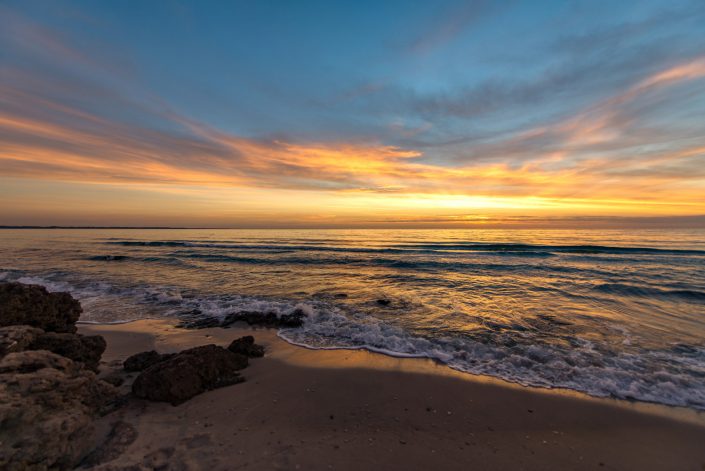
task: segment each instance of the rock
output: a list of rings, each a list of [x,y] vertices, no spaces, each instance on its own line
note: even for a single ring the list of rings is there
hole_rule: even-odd
[[[25,325],[40,328],[48,332],[67,332],[72,333],[76,331],[75,324],[82,311],[80,303],[68,293],[50,293],[43,287],[12,282],[10,283],[0,283],[0,326]]]
[[[250,358],[263,357],[265,350],[263,346],[255,344],[255,340],[253,336],[244,336],[233,341],[228,347],[231,352],[243,355]]]
[[[250,325],[261,325],[267,327],[298,327],[302,325],[306,315],[300,308],[288,314],[284,314],[280,316],[273,312],[267,312],[245,311],[229,314],[221,324],[224,327],[237,322],[245,322]]]
[[[130,372],[139,372],[144,370],[152,365],[172,357],[176,354],[160,354],[153,350],[151,351],[147,351],[135,354],[129,357],[124,361],[123,366],[124,370]]]
[[[118,387],[124,384],[125,378],[121,372],[117,371],[114,371],[100,378],[100,379],[116,387]]]
[[[391,301],[387,299],[379,299],[375,302],[379,305],[382,306],[389,306],[391,303]]]
[[[200,318],[195,318],[184,320],[178,324],[178,327],[192,329],[199,329],[217,327],[221,327],[221,322],[218,318],[212,317],[204,317]]]
[[[0,328],[0,358],[8,353],[29,350],[46,350],[83,364],[92,370],[97,371],[102,354],[106,347],[106,343],[102,336],[84,336],[79,334],[65,333],[45,332],[41,329],[25,325],[4,327]]]
[[[153,365],[146,369],[137,377],[132,386],[132,392],[138,397],[156,401],[169,402],[173,405],[177,405],[205,391],[245,381],[237,372],[248,365],[247,357],[231,352],[225,348],[214,345],[206,345],[182,351],[170,358]]]
[[[115,399],[117,392],[113,387],[97,379],[96,375],[69,359],[47,351],[40,350],[9,353],[0,360],[0,469],[9,471],[33,469],[72,469],[86,453],[93,430],[92,420],[99,414]]]
[[[46,332],[40,335],[34,341],[28,348],[30,350],[47,350],[75,361],[83,364],[88,368],[94,371],[98,370],[101,357],[106,348],[106,342],[102,336],[86,336],[78,334]]]
[[[222,321],[214,317],[196,317],[201,314],[189,314],[195,316],[182,321],[178,326],[183,328],[198,329],[216,327],[227,327],[237,322],[243,322],[252,325],[257,325],[270,328],[287,327],[298,327],[302,325],[306,315],[301,309],[297,309],[288,314],[278,315],[274,312],[244,311],[229,314]]]
[[[284,327],[300,327],[303,323],[305,318],[307,317],[305,312],[301,309],[297,309],[289,314],[282,315],[279,319],[279,326]]]
[[[26,325],[19,325],[15,326],[0,327],[0,358],[4,357],[6,354],[10,353],[23,351],[33,343],[39,335],[44,334],[43,330]]]

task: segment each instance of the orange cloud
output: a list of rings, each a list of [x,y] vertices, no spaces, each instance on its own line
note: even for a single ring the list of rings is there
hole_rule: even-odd
[[[374,143],[333,143],[251,139],[226,133],[169,112],[144,111],[164,125],[152,128],[113,121],[38,95],[34,96],[3,86],[0,113],[0,175],[36,179],[139,186],[152,185],[209,188],[262,188],[333,193],[336,204],[348,197],[368,206],[386,206],[391,211],[410,211],[424,206],[444,208],[488,207],[494,210],[513,208],[548,211],[560,208],[581,211],[620,208],[627,212],[638,206],[641,212],[662,213],[670,210],[700,212],[704,210],[705,167],[692,164],[704,161],[704,142],[689,143],[677,149],[659,150],[611,159],[591,150],[624,137],[617,106],[657,88],[705,76],[705,59],[700,59],[651,75],[624,92],[556,125],[532,129],[501,143],[509,149],[520,148],[528,140],[557,135],[557,147],[533,154],[521,164],[480,162],[471,165],[451,166],[435,163],[419,151]]]

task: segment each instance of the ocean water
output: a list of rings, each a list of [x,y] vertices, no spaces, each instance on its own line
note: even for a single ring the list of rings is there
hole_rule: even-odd
[[[300,308],[308,315],[302,328],[283,329],[278,333],[284,340],[313,348],[362,348],[399,356],[431,358],[464,372],[494,376],[525,385],[568,388],[594,395],[639,400],[705,410],[705,230],[604,231],[508,230],[56,230],[0,230],[0,279],[45,285],[50,291],[70,291],[85,307],[81,321],[104,323],[159,317],[190,319],[202,317],[222,318],[232,312],[258,310],[284,314]]]

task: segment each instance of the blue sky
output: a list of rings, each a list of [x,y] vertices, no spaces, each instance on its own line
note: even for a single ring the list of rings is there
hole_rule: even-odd
[[[672,213],[701,215],[705,173],[702,149],[705,144],[705,3],[698,1],[365,2],[274,2],[8,1],[0,4],[0,83],[4,92],[0,107],[3,116],[32,121],[35,131],[9,124],[0,126],[0,147],[4,155],[0,176],[29,184],[126,185],[124,191],[136,190],[134,183],[170,184],[183,195],[184,186],[208,187],[208,179],[163,175],[115,175],[115,170],[95,171],[98,166],[145,163],[141,173],[167,165],[174,175],[190,172],[233,177],[219,186],[332,192],[330,198],[341,198],[341,190],[414,195],[440,193],[468,197],[587,198],[559,186],[547,192],[545,181],[573,179],[608,200],[642,200],[645,193],[658,201],[673,201]],[[363,164],[343,169],[329,166],[337,157],[306,157],[306,149],[350,149],[352,160],[379,159],[395,163],[367,174]],[[648,208],[619,209],[599,205],[591,212],[638,216],[669,213]],[[359,149],[395,149],[399,154],[371,157]],[[493,181],[497,168],[505,172],[500,181]],[[47,131],[47,126],[61,126],[63,131]],[[386,216],[396,215],[396,202]],[[319,164],[330,171],[315,172]],[[17,215],[0,212],[13,221]]]

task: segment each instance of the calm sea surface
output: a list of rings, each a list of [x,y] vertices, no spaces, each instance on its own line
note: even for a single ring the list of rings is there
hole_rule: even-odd
[[[317,348],[365,348],[393,355],[430,357],[459,370],[495,376],[526,385],[570,388],[594,395],[636,399],[705,410],[705,230],[676,231],[450,230],[42,230],[0,230],[0,280],[41,284],[53,291],[69,291],[82,301],[84,322],[117,322],[156,317],[222,317],[241,310],[261,310],[285,313],[302,308],[308,316],[302,328],[280,330],[280,336],[290,342]]]

